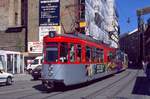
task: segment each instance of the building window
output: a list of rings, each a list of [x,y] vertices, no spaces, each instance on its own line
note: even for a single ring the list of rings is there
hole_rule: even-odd
[[[84,21],[85,19],[85,0],[79,0],[79,6],[80,4],[79,9],[79,14],[80,12],[79,17],[80,21]]]
[[[15,24],[17,27],[18,23],[18,14],[19,13],[15,12]]]
[[[21,9],[21,25],[23,26],[27,25],[27,15],[28,11],[27,13],[28,7],[28,3],[27,5],[28,1],[29,0],[21,0],[21,6],[22,4]]]

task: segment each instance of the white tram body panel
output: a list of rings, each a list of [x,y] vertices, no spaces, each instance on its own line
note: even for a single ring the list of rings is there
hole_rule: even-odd
[[[95,73],[97,72],[94,70],[98,70],[94,68],[94,63],[92,67],[92,68],[94,69],[91,69],[93,70],[88,71],[85,64],[53,64],[51,65],[47,64],[43,64],[42,73],[42,77],[43,79],[49,81],[47,82],[58,83],[56,82],[61,83],[63,83],[65,86],[78,84],[86,82],[92,80],[100,78],[108,75],[113,74],[117,72],[116,70],[112,71],[107,71],[99,73]],[[88,74],[88,72],[92,73],[90,74]]]
[[[86,81],[87,80],[86,75],[86,70],[84,65],[80,64],[54,64],[50,65],[48,64],[44,64],[42,70],[42,78],[49,80],[55,80],[56,82],[58,81],[62,81],[62,83],[64,83],[66,85],[71,85],[81,83]]]

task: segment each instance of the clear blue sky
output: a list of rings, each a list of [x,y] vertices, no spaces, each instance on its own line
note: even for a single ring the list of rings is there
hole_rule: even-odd
[[[136,11],[137,9],[146,7],[150,6],[150,0],[116,0],[117,8],[119,15],[119,22],[120,26],[121,34],[125,33],[129,31],[129,32],[135,29],[136,27],[137,29],[137,20]],[[150,14],[144,16],[143,17],[145,21],[149,18],[150,18]],[[130,20],[130,22],[128,25],[127,22],[128,16]]]

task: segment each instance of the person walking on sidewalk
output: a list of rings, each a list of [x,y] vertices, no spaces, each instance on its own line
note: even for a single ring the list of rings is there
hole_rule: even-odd
[[[142,64],[144,72],[146,73],[146,70],[148,62],[146,58],[145,60],[142,61]]]
[[[149,80],[150,80],[150,58],[149,56],[147,60],[149,61],[147,61],[146,70],[146,75]]]

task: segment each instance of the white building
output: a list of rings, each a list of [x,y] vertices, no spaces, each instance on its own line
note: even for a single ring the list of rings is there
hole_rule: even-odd
[[[107,44],[108,44],[112,47],[118,48],[118,17],[116,10],[115,0],[85,0],[85,21],[87,22],[86,31],[86,35],[89,35],[98,40],[100,40]]]

